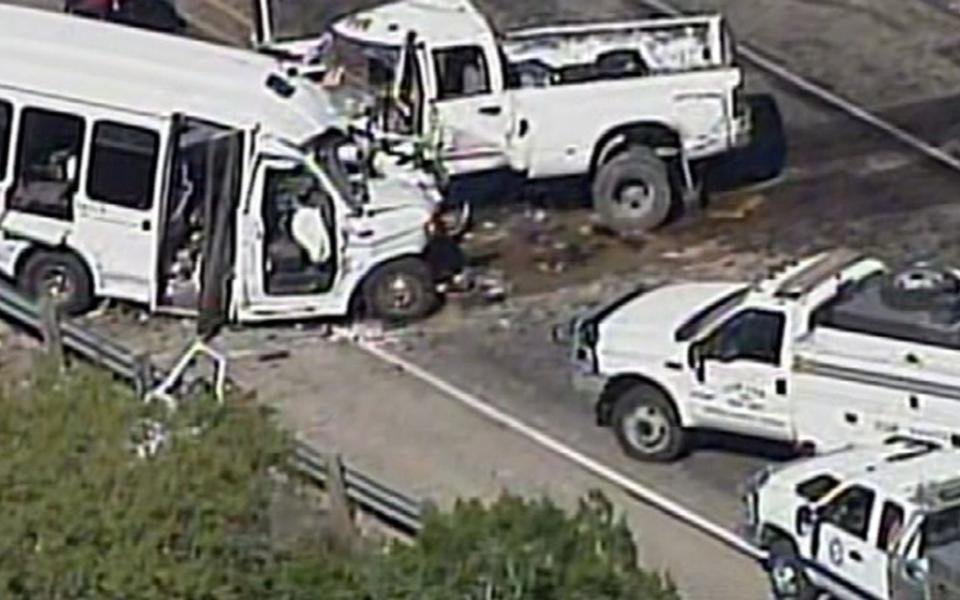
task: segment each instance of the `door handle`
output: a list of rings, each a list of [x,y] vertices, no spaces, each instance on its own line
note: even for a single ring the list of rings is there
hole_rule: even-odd
[[[785,378],[779,378],[775,380],[775,393],[782,396],[787,394],[787,382]]]
[[[856,562],[862,562],[862,556],[859,552],[855,550],[851,550],[848,554],[849,558],[852,560]]]
[[[148,232],[150,231],[152,226],[150,221],[149,220],[145,220],[141,222],[141,229]]]
[[[502,107],[498,105],[494,105],[490,106],[485,106],[480,108],[479,111],[480,114],[492,116],[500,115],[502,112]]]

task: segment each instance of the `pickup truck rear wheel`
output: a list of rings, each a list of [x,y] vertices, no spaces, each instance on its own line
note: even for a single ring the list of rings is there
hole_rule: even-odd
[[[636,384],[623,391],[615,402],[613,414],[613,424],[618,441],[626,454],[635,459],[652,462],[665,462],[674,460],[681,456],[686,448],[686,436],[675,409],[670,401],[662,392],[650,385]]]
[[[816,600],[822,592],[812,585],[807,577],[794,545],[789,539],[778,539],[772,543],[769,549],[768,568],[767,568],[774,597],[778,600]]]
[[[594,208],[603,224],[610,229],[621,233],[651,230],[663,224],[668,218],[672,202],[672,192],[667,164],[648,147],[634,146],[610,159],[599,168],[592,185],[592,193]]]

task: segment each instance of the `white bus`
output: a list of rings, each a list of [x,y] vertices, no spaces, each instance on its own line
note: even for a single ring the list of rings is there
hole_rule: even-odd
[[[243,322],[346,314],[359,300],[380,317],[402,319],[419,317],[434,306],[438,278],[451,272],[435,256],[456,256],[456,246],[442,234],[437,215],[441,197],[431,177],[383,154],[344,164],[344,157],[358,148],[349,136],[345,112],[334,97],[263,55],[113,24],[0,5],[0,271],[32,294],[50,293],[65,311],[77,315],[99,298],[115,298],[147,305],[152,310],[193,310]]]

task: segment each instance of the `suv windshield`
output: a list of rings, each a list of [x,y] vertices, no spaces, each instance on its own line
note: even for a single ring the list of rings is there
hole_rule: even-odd
[[[676,341],[686,341],[696,336],[721,317],[727,314],[741,303],[750,290],[750,286],[745,286],[723,297],[696,313],[676,330],[675,335]]]
[[[923,527],[923,544],[926,551],[958,542],[960,542],[960,505],[934,513],[928,514]]]

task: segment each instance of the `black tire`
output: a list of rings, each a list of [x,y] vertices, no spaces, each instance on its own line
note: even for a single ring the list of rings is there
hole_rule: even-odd
[[[778,600],[815,600],[820,597],[821,591],[811,584],[800,560],[793,542],[788,539],[781,538],[770,544],[767,570],[773,595]]]
[[[411,257],[399,259],[385,264],[377,268],[366,281],[362,290],[365,308],[370,316],[392,322],[404,322],[423,318],[432,312],[438,303],[438,299],[431,270],[423,260]]]
[[[76,255],[65,252],[44,252],[36,253],[29,257],[24,265],[18,278],[20,286],[29,296],[38,299],[45,294],[50,294],[59,312],[73,317],[83,313],[93,305],[93,282],[85,265]]]
[[[626,454],[635,459],[650,462],[667,462],[675,460],[684,454],[687,448],[686,433],[681,424],[672,402],[659,390],[650,385],[636,384],[623,390],[615,401],[612,423],[618,441]]]
[[[602,223],[611,230],[623,233],[652,230],[666,222],[670,213],[673,196],[667,164],[648,147],[634,146],[612,157],[600,167],[595,176],[592,186],[593,207]]]
[[[943,304],[952,305],[960,292],[960,282],[950,273],[943,269],[937,268],[920,267],[894,273],[886,277],[880,288],[881,300],[890,307],[902,310],[929,310]],[[901,285],[900,282],[904,280],[908,281],[916,276],[923,285],[914,289]]]

